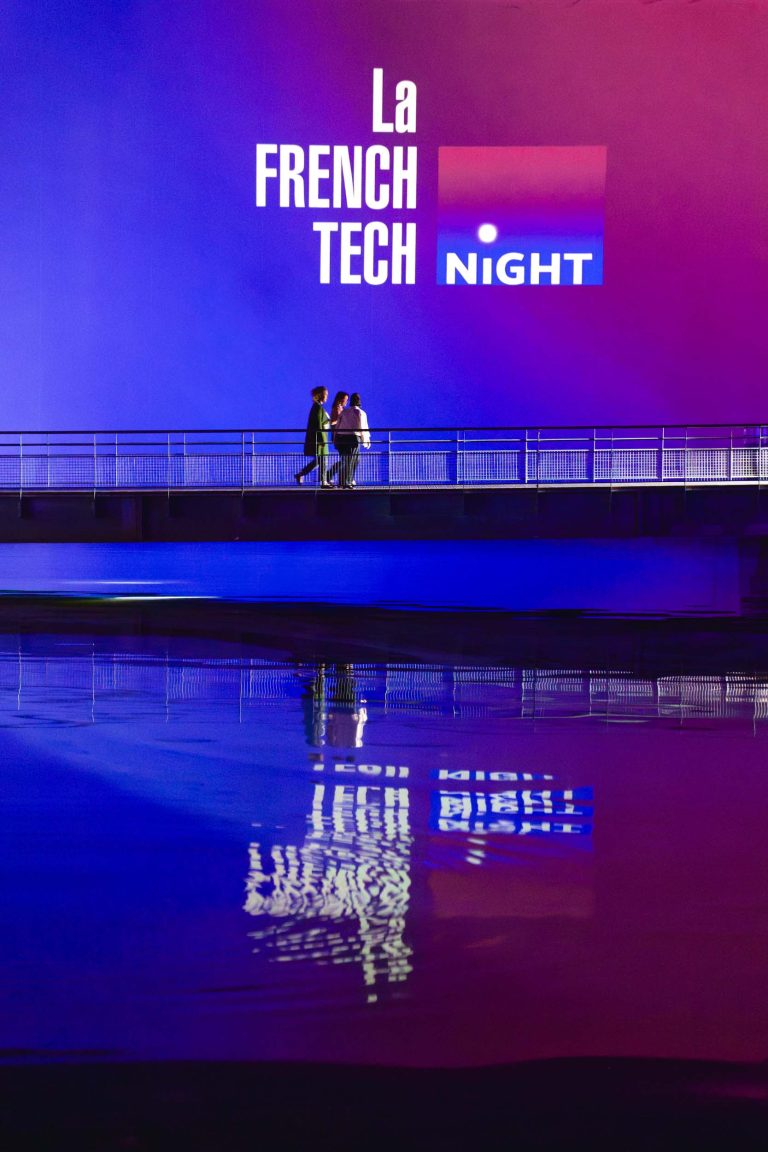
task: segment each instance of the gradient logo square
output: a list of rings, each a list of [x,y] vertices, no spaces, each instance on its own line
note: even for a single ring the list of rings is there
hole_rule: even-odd
[[[601,146],[519,146],[510,147],[440,147],[438,165],[438,283],[484,285],[600,285],[603,279],[603,236],[606,148]]]

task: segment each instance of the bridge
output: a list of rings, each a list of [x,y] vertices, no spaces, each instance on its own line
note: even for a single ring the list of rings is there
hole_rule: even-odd
[[[710,534],[768,535],[768,423],[726,425],[556,428],[397,428],[372,430],[370,449],[361,450],[354,493],[320,489],[317,469],[298,487],[294,475],[304,464],[304,429],[20,431],[0,433],[0,540],[93,540],[385,538]]]
[[[768,480],[768,424],[614,428],[401,428],[373,431],[370,450],[362,451],[356,479],[362,489],[410,489],[548,485],[753,484]],[[266,429],[251,430],[0,432],[0,491],[25,493],[91,491],[95,493],[116,491],[269,490],[294,487],[294,474],[307,462],[303,452],[304,430]],[[306,479],[309,487],[317,483],[317,474]]]

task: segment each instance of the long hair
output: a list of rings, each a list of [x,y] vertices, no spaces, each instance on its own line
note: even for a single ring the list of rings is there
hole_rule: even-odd
[[[330,415],[330,419],[332,423],[335,423],[345,406],[346,402],[349,398],[349,395],[343,391],[338,391],[335,396],[332,405]]]

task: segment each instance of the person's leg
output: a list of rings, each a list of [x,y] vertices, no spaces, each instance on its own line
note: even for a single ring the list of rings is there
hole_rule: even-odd
[[[360,445],[356,441],[351,447],[348,466],[347,486],[354,486],[356,482],[355,477],[359,461],[360,453]]]
[[[327,477],[327,468],[328,458],[326,454],[318,456],[317,461],[319,469],[319,478],[321,486],[328,485]]]
[[[297,483],[301,484],[304,477],[310,473],[318,464],[318,457],[311,457],[305,467],[295,474],[295,478]]]
[[[339,475],[342,464],[336,433],[331,440],[336,451],[336,458],[327,470],[326,479],[328,482],[332,482],[335,477]]]
[[[339,442],[339,449],[341,456],[339,483],[340,487],[347,487],[349,483],[350,454],[354,445],[354,440],[350,437],[346,436]]]

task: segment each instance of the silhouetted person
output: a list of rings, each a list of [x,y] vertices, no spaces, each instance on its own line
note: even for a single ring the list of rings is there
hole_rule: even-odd
[[[330,418],[330,427],[334,445],[335,447],[335,432],[339,417],[349,401],[349,394],[343,391],[338,391],[335,396],[331,407]],[[340,470],[341,462],[341,457],[331,467],[327,473],[327,479],[330,483]]]
[[[296,483],[302,484],[305,476],[318,466],[321,487],[330,489],[331,485],[326,478],[326,468],[329,444],[329,417],[323,405],[328,398],[328,389],[319,385],[312,390],[313,403],[309,413],[304,445],[304,454],[311,458],[304,468],[295,474]]]
[[[361,398],[359,392],[351,395],[350,406],[340,413],[336,426],[335,444],[342,458],[341,462],[339,487],[350,489],[355,487],[355,475],[359,459],[360,445],[370,448],[370,435],[367,416],[361,407]]]

